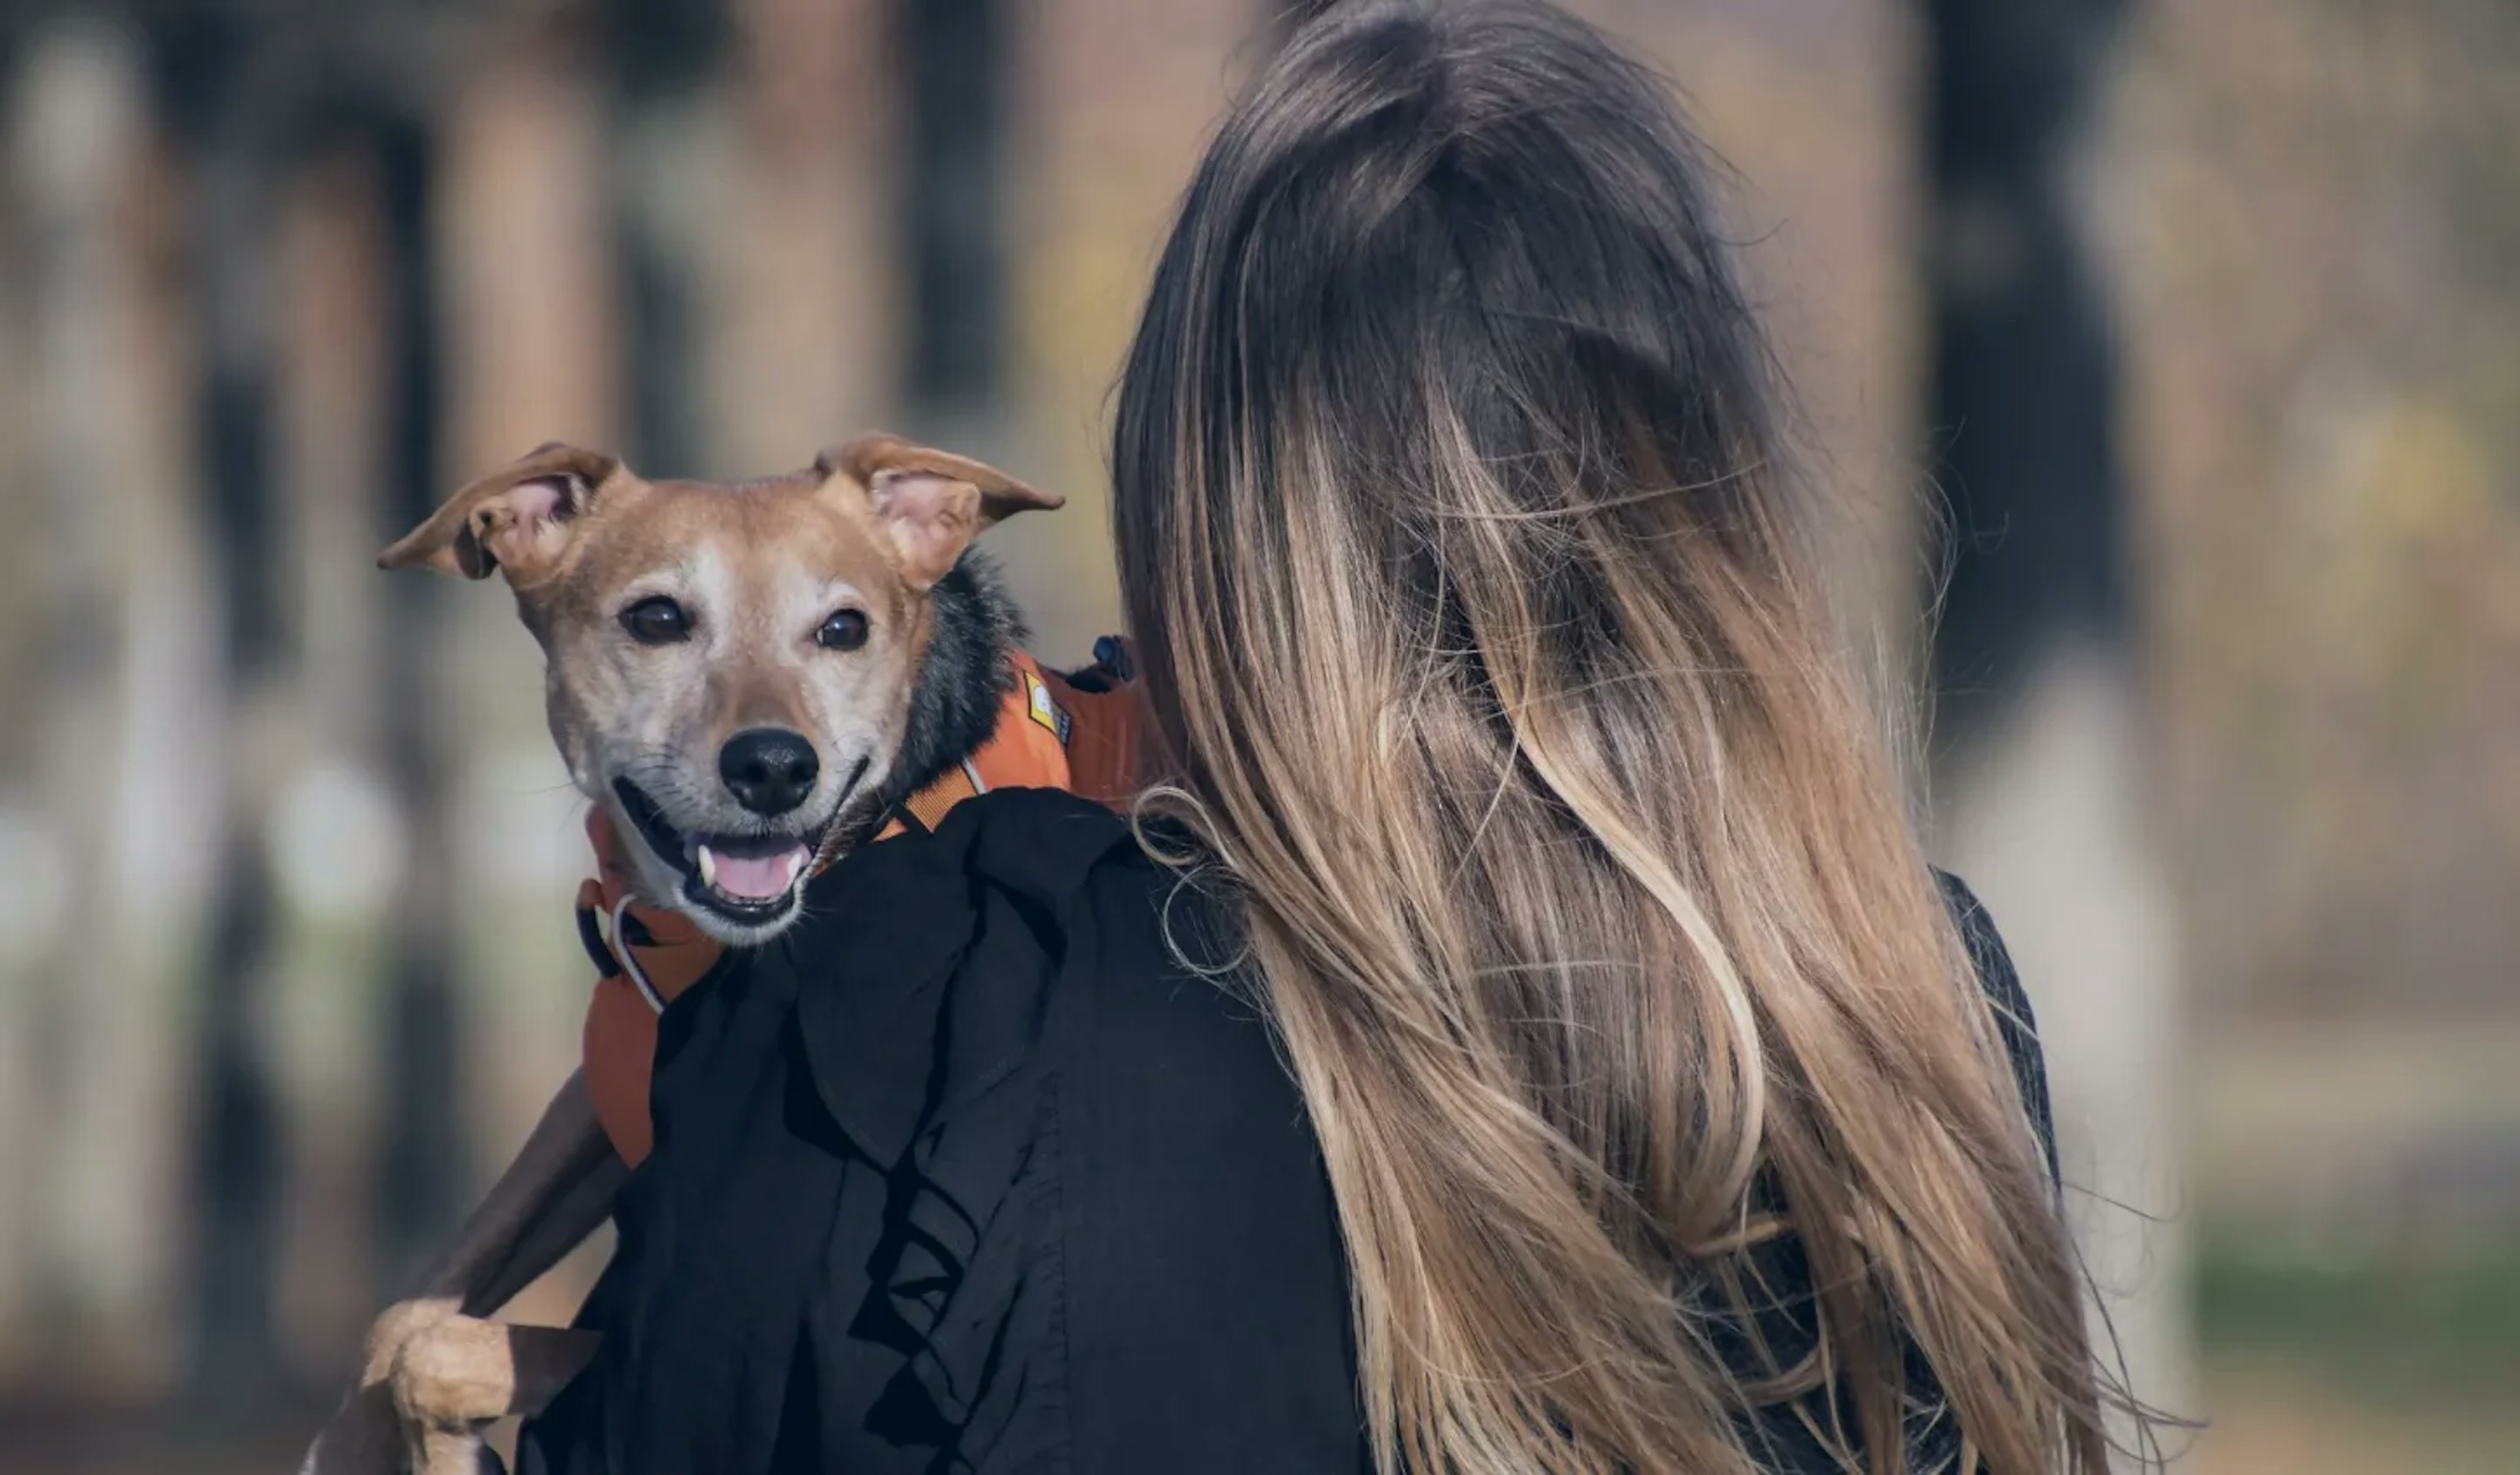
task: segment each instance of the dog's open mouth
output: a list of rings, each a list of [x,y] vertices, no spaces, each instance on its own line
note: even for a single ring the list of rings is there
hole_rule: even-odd
[[[651,797],[627,779],[616,778],[613,786],[626,814],[654,853],[682,872],[684,898],[736,923],[755,925],[778,920],[789,909],[829,825],[783,833],[719,836],[677,830]]]

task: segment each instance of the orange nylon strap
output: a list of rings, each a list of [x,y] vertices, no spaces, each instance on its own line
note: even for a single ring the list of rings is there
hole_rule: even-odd
[[[955,805],[981,792],[964,768],[957,767],[926,788],[914,795],[901,807],[925,830],[933,831]],[[907,832],[908,826],[897,816],[886,822],[874,839],[879,841],[893,838]]]
[[[577,900],[579,930],[601,972],[582,1028],[583,1079],[599,1121],[625,1163],[635,1166],[651,1151],[652,1137],[647,1095],[647,1077],[655,1055],[659,1010],[702,978],[722,955],[722,945],[679,911],[634,904],[627,882],[629,873],[606,811],[598,807],[590,811],[585,825],[599,861],[599,876],[582,882]]]
[[[633,904],[618,840],[601,807],[588,815],[587,830],[599,862],[599,876],[582,883],[577,903],[581,936],[600,972],[583,1030],[584,1080],[600,1122],[624,1162],[636,1167],[653,1147],[648,1092],[661,1008],[707,974],[723,948],[681,912]],[[901,805],[908,820],[931,832],[960,802],[996,788],[1067,787],[1099,802],[1117,805],[1133,793],[1137,753],[1135,692],[1125,687],[1093,693],[1074,686],[1018,653],[1011,657],[1014,678],[990,737],[971,758]],[[909,826],[899,814],[880,827],[877,841],[907,833]],[[816,873],[830,863],[818,856]]]

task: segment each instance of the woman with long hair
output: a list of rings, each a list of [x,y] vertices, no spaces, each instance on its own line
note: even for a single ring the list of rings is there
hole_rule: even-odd
[[[1661,85],[1588,28],[1537,4],[1356,3],[1301,30],[1223,123],[1183,202],[1120,384],[1112,465],[1122,585],[1156,770],[1128,821],[1060,794],[1001,792],[965,803],[932,836],[867,848],[821,879],[814,927],[668,1022],[655,1155],[624,1199],[601,1360],[528,1437],[529,1458],[569,1469],[1362,1470],[1434,1472],[2103,1471],[2103,1401],[2053,1173],[2029,1013],[1984,913],[1923,859],[1895,767],[1836,633],[1811,548],[1820,506],[1783,454],[1775,370],[1719,231],[1704,161]]]

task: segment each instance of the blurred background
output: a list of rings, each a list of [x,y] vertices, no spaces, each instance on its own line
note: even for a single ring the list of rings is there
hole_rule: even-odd
[[[1220,108],[1300,19],[1283,0],[8,0],[0,5],[0,1471],[292,1469],[367,1324],[501,1167],[572,1062],[589,971],[570,929],[579,810],[543,732],[536,656],[500,591],[374,572],[372,555],[463,479],[554,438],[617,448],[650,475],[767,473],[879,426],[982,455],[1072,499],[997,539],[1054,665],[1115,626],[1101,443],[1112,376],[1172,202]],[[2138,1391],[2209,1426],[2169,1446],[2200,1472],[2520,1471],[2520,10],[2501,0],[1584,0],[1576,5],[1666,70],[1732,167],[1738,239],[1802,397],[1807,460],[1846,511],[1837,558],[1848,605],[1937,695],[1919,779],[1940,858],[1972,880],[2012,943],[2047,1034],[2078,1225]],[[537,1286],[516,1316],[564,1318],[602,1245]]]

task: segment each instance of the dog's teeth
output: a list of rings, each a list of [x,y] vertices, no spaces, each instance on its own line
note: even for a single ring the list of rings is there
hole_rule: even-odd
[[[805,852],[799,851],[789,854],[786,859],[785,875],[782,887],[792,887],[805,862]]]
[[[713,888],[715,886],[716,860],[714,853],[707,845],[703,844],[698,847],[698,862],[700,876],[704,886]]]

